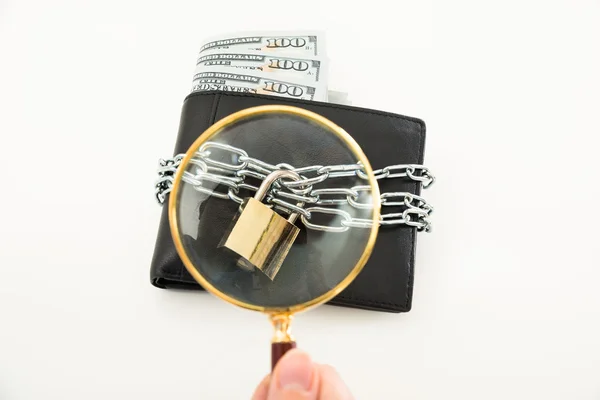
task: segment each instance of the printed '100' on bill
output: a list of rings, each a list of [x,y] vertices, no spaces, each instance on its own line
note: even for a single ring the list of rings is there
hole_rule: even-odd
[[[249,70],[247,71],[256,70],[276,74],[278,78],[282,79],[286,76],[292,76],[292,79],[297,78],[304,78],[313,82],[326,81],[328,68],[327,65],[327,59],[323,57],[315,57],[305,58],[300,56],[286,55],[275,53],[266,54],[262,52],[254,50],[241,50],[236,52],[227,50],[214,50],[200,53],[197,62],[197,72],[201,72],[202,69],[209,70],[215,66],[232,67]]]
[[[231,51],[248,50],[258,50],[264,52],[273,52],[309,56],[314,56],[325,55],[324,38],[324,34],[315,32],[300,33],[300,32],[280,32],[279,33],[259,32],[254,33],[225,35],[213,38],[201,47],[200,53],[210,50],[226,49]]]
[[[301,80],[289,81],[291,80],[274,79],[271,75],[258,71],[254,71],[247,73],[239,73],[233,68],[223,69],[217,70],[207,70],[196,73],[193,80],[192,92],[216,90],[224,91],[261,94],[278,96],[297,99],[310,100],[325,101],[327,95],[325,86],[320,83],[313,83]]]

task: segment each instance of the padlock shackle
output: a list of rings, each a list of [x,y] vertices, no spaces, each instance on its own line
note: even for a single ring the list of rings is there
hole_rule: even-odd
[[[303,179],[299,174],[293,171],[289,170],[276,170],[269,174],[263,181],[255,194],[254,198],[261,201],[263,200],[272,184],[276,181],[282,178],[288,178],[297,181]]]
[[[269,189],[274,182],[282,178],[288,178],[297,181],[303,179],[299,174],[293,171],[289,170],[277,170],[270,173],[264,180],[255,194],[254,198],[260,201],[265,197]],[[298,213],[291,213],[288,218],[288,222],[294,224],[298,217]],[[296,205],[300,207],[304,206],[304,202],[300,202]]]

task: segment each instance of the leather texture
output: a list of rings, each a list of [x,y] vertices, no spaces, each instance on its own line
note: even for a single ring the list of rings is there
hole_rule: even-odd
[[[318,113],[346,130],[359,144],[375,169],[394,164],[423,164],[425,140],[425,123],[418,119],[380,111],[327,103],[287,99],[271,96],[222,92],[200,92],[190,94],[184,101],[174,154],[185,153],[198,136],[214,123],[228,115],[243,109],[260,105],[279,104],[296,106]],[[345,290],[327,304],[382,311],[395,312],[406,312],[411,309],[417,232],[415,228],[405,226],[381,227],[372,255],[360,274]],[[178,255],[172,240],[166,207],[164,205],[150,271],[151,282],[155,287],[171,289],[202,289],[186,270]],[[420,194],[420,184],[401,179],[379,180],[381,192],[404,191]]]

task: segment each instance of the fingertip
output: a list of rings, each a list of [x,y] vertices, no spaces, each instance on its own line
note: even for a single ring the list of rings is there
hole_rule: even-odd
[[[326,399],[353,400],[354,398],[346,384],[336,369],[330,365],[324,364],[320,364],[317,366],[320,379],[319,396],[318,398]]]
[[[269,389],[270,379],[270,375],[266,375],[263,379],[259,384],[254,393],[252,397],[252,400],[267,400],[268,393]]]
[[[335,376],[339,377],[339,374],[337,370],[332,366],[328,364],[318,364],[318,367],[322,374],[324,374],[330,376]]]
[[[279,400],[283,399],[290,400],[294,399],[311,400],[316,399],[318,388],[318,375],[316,367],[311,358],[305,351],[294,349],[287,352],[278,362],[272,374],[269,390],[268,400]]]
[[[274,382],[280,388],[292,385],[301,387],[305,390],[309,391],[312,385],[314,376],[314,364],[309,354],[299,349],[292,349],[285,354],[278,362],[273,372]]]

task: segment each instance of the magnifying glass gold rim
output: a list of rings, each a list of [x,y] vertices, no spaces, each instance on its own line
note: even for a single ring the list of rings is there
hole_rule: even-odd
[[[380,197],[379,188],[369,161],[356,141],[344,130],[329,120],[316,113],[298,107],[279,105],[264,105],[245,109],[232,114],[222,119],[205,130],[191,146],[186,153],[174,177],[173,187],[169,197],[168,211],[171,234],[177,251],[186,268],[193,278],[209,292],[226,301],[240,307],[273,315],[294,313],[307,310],[319,304],[326,302],[334,297],[346,288],[360,272],[371,255],[376,239],[379,227],[380,209]],[[372,219],[373,223],[367,243],[361,256],[350,274],[332,289],[316,298],[304,303],[288,307],[269,307],[253,305],[239,300],[220,291],[199,273],[188,256],[184,248],[182,239],[179,233],[177,198],[181,188],[182,176],[188,164],[202,144],[209,141],[225,127],[249,117],[268,114],[271,113],[284,113],[304,117],[330,130],[347,145],[362,164],[371,188],[373,210]]]

